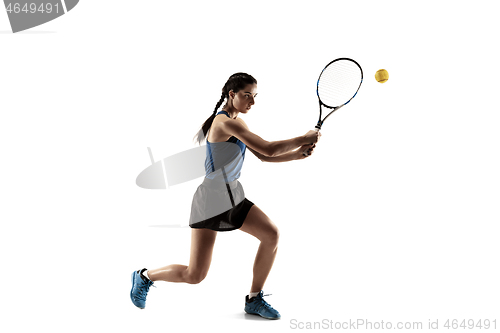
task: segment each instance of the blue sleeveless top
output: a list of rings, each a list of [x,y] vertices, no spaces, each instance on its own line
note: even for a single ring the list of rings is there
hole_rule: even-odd
[[[241,171],[245,155],[246,145],[235,137],[233,136],[225,142],[210,143],[207,138],[206,151],[206,158],[205,162],[206,178],[212,179],[216,179],[227,182],[231,182],[239,178]],[[224,114],[229,118],[229,114],[225,111],[221,111],[216,115]]]

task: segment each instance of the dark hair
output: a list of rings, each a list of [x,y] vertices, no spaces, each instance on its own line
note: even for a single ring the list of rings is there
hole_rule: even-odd
[[[244,88],[247,84],[257,84],[257,80],[250,75],[245,73],[240,72],[232,75],[229,78],[222,89],[222,94],[220,99],[217,103],[215,108],[211,116],[206,120],[197,134],[195,135],[194,140],[200,144],[204,141],[216,115],[217,110],[220,108],[225,99],[229,100],[229,91],[234,90],[232,91],[236,93]]]

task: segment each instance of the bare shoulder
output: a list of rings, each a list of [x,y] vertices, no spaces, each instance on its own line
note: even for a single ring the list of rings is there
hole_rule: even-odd
[[[240,118],[232,119],[233,118],[228,118],[226,117],[225,119],[221,119],[220,124],[226,128],[230,127],[230,128],[234,130],[238,130],[242,128],[242,127],[248,130],[248,127],[246,123]]]
[[[231,136],[227,134],[225,128],[225,122],[230,119],[223,115],[217,115],[214,119],[214,120],[210,128],[210,130],[208,136],[208,141],[211,142],[217,142],[226,141]]]

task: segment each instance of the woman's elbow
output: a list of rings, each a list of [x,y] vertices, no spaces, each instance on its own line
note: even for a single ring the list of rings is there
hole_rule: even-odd
[[[259,160],[263,162],[267,162],[269,160],[269,156],[266,155],[262,153],[258,153],[256,154],[255,154]]]
[[[274,157],[276,153],[276,149],[275,145],[272,144],[274,143],[269,143],[265,148],[263,154],[267,157]]]

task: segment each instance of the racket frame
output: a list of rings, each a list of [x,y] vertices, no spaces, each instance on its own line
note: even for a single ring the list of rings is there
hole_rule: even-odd
[[[338,110],[349,103],[357,94],[360,88],[363,81],[363,71],[360,65],[354,60],[350,58],[337,58],[326,65],[321,72],[318,78],[317,83],[317,90],[316,90],[319,103],[319,108],[320,112],[318,121],[314,129],[317,133],[320,131],[325,120],[334,112]],[[350,61],[357,65],[361,73],[361,80],[359,85],[356,91],[352,97],[348,101],[341,105],[337,106],[330,106],[324,103],[321,99],[319,92],[319,83],[322,75],[327,68],[333,63],[341,60],[345,60]],[[332,110],[323,120],[321,119],[322,115],[322,107],[324,107]],[[304,156],[309,156],[308,151],[303,153]]]
[[[331,114],[349,103],[357,94],[360,88],[363,81],[363,72],[361,67],[355,60],[348,58],[337,58],[326,65],[320,74],[317,83],[317,97],[318,97],[320,113],[318,121],[314,130],[320,131],[324,122]],[[327,68],[333,63],[341,60],[345,60],[350,61],[357,65],[360,71],[361,75],[361,80],[359,85],[356,91],[352,97],[348,101],[341,105],[337,106],[330,106],[324,103],[321,99],[319,92],[319,83],[322,75]],[[322,106],[333,110],[321,121],[322,112]]]

